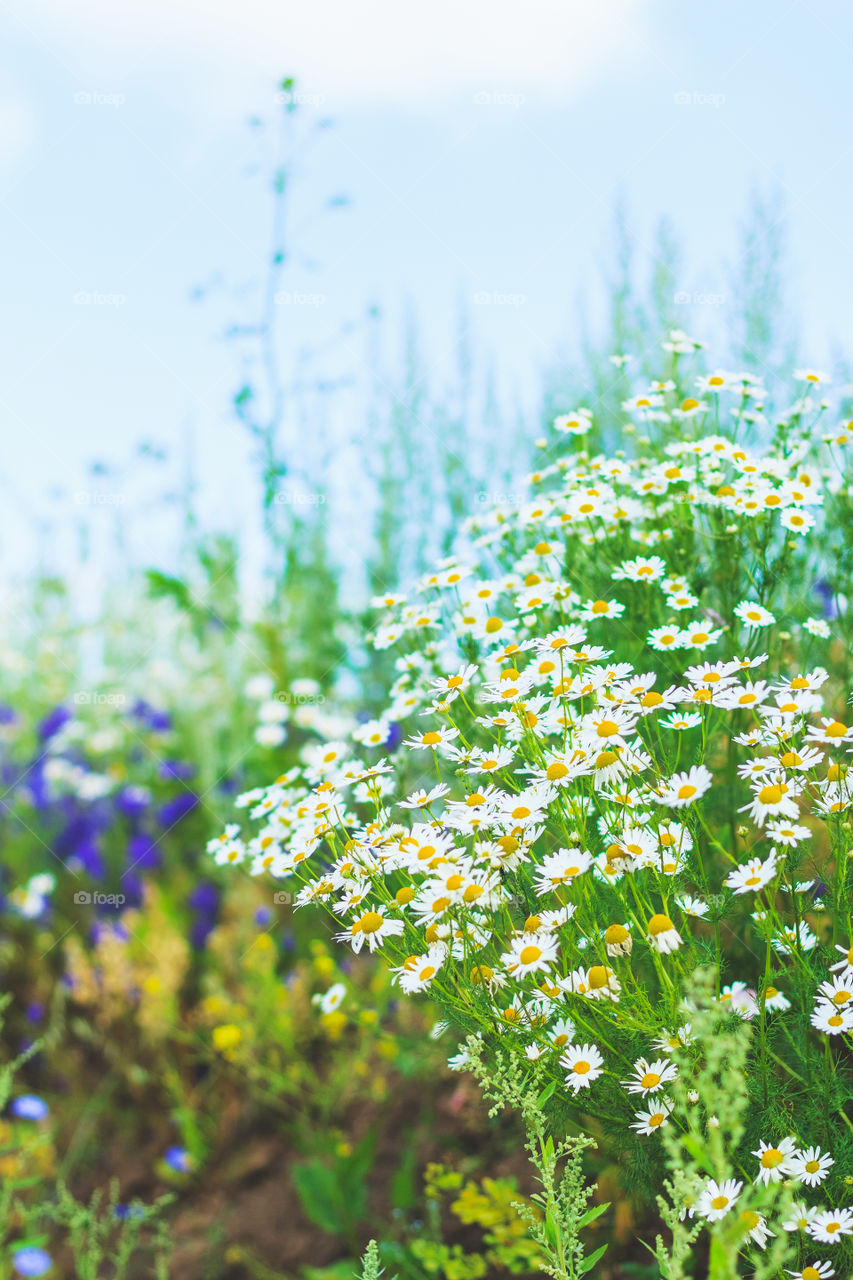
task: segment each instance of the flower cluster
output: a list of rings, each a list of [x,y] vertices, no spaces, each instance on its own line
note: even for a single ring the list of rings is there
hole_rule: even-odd
[[[853,1233],[853,1209],[838,1207],[853,1169],[853,1124],[845,1113],[853,1032],[853,959],[849,880],[852,726],[841,711],[827,611],[810,591],[827,501],[843,480],[843,429],[820,437],[815,426],[828,407],[806,391],[771,421],[760,381],[748,374],[694,370],[699,344],[676,332],[667,340],[668,374],[625,401],[627,450],[591,452],[595,415],[584,407],[558,418],[524,502],[478,515],[464,526],[461,549],[420,581],[413,595],[382,595],[374,645],[399,651],[387,708],[351,738],[310,746],[299,768],[240,798],[261,829],[246,843],[235,825],[209,846],[217,861],[292,880],[297,904],[322,903],[340,922],[338,937],[356,952],[383,950],[406,993],[430,991],[464,1028],[548,1065],[566,1103],[637,1142],[676,1120],[667,1089],[677,1074],[673,1054],[693,1047],[689,977],[702,964],[716,967],[718,1001],[755,1027],[753,1127],[732,1159],[743,1180],[708,1185],[691,1211],[712,1223],[734,1205],[744,1184],[790,1179],[813,1194],[834,1193],[773,1226],[830,1245]],[[790,1097],[814,1079],[817,1105],[793,1110]],[[748,1235],[760,1247],[773,1232],[763,1219]],[[403,725],[401,750],[388,748],[397,725]],[[797,1136],[778,1135],[780,1111]],[[809,389],[824,376],[800,370]]]

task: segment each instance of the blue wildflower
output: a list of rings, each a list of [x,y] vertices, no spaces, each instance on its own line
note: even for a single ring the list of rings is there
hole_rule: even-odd
[[[39,1277],[45,1275],[52,1268],[52,1258],[45,1250],[34,1246],[25,1246],[12,1253],[12,1262],[15,1270],[21,1275],[27,1277]]]
[[[192,1156],[186,1149],[176,1146],[171,1146],[166,1151],[164,1157],[166,1164],[175,1171],[179,1173],[187,1173],[192,1169],[193,1163]]]
[[[45,1119],[49,1113],[49,1108],[42,1098],[34,1094],[21,1095],[13,1100],[10,1106],[11,1113],[17,1118],[38,1121]]]

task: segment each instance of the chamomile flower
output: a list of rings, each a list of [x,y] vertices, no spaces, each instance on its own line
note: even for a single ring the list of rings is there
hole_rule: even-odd
[[[560,1057],[560,1063],[567,1070],[566,1082],[575,1094],[582,1088],[587,1088],[602,1075],[603,1057],[595,1044],[571,1045]]]
[[[796,1153],[792,1175],[810,1187],[818,1185],[828,1176],[829,1171],[836,1161],[827,1153],[821,1152],[820,1147],[812,1146]]]
[[[684,808],[693,804],[703,796],[712,785],[713,779],[709,770],[702,764],[675,775],[659,788],[657,795],[657,802],[669,808]]]
[[[682,939],[670,918],[664,914],[660,913],[652,916],[647,927],[647,938],[652,947],[657,951],[663,954],[668,954],[678,949],[682,943]]]
[[[758,603],[750,601],[738,603],[734,610],[735,615],[750,629],[762,628],[775,624],[775,619],[772,613]]]
[[[664,1098],[656,1101],[648,1110],[636,1112],[634,1121],[630,1123],[630,1128],[645,1136],[655,1133],[666,1123],[674,1105],[671,1100]]]
[[[625,604],[615,600],[597,599],[599,600],[589,600],[584,604],[579,617],[585,621],[620,618],[625,610]]]
[[[707,1179],[695,1207],[695,1212],[708,1221],[713,1222],[722,1218],[733,1208],[743,1188],[743,1182],[730,1179],[720,1183],[713,1179]]]
[[[335,935],[337,940],[349,942],[354,952],[359,953],[366,943],[371,953],[381,946],[386,939],[403,933],[405,926],[403,921],[387,917],[383,906],[377,906],[364,912],[342,933]]]
[[[757,892],[772,880],[776,873],[777,867],[775,850],[773,850],[767,859],[753,858],[738,867],[727,876],[724,883],[729,888],[738,896],[749,892]]]
[[[817,1212],[807,1228],[808,1234],[821,1243],[836,1244],[845,1236],[853,1234],[853,1210],[846,1208],[821,1211]]]
[[[744,1210],[739,1215],[741,1223],[752,1241],[762,1248],[766,1246],[767,1239],[776,1235],[769,1227],[765,1217],[754,1210]]]
[[[440,942],[432,944],[424,955],[409,957],[402,966],[392,971],[404,992],[408,994],[418,993],[427,990],[439,972],[447,956],[447,945]]]
[[[556,938],[549,934],[533,933],[511,939],[509,951],[502,955],[502,962],[509,973],[516,977],[524,977],[529,974],[548,970],[557,958],[558,944]]]
[[[753,1154],[759,1159],[759,1170],[754,1181],[761,1184],[780,1181],[786,1177],[793,1176],[797,1154],[796,1141],[791,1137],[786,1137],[776,1147],[761,1140],[759,1147]]]
[[[627,1080],[621,1082],[629,1093],[654,1094],[671,1082],[677,1076],[677,1069],[674,1064],[663,1059],[657,1059],[650,1063],[647,1059],[641,1058],[634,1063],[634,1074]]]
[[[796,1270],[786,1269],[786,1274],[797,1280],[829,1280],[837,1274],[828,1260],[817,1260]]]

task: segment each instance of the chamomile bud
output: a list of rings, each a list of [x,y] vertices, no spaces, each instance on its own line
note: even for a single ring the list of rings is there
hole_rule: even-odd
[[[629,955],[632,949],[633,941],[629,932],[625,926],[614,922],[605,930],[604,939],[607,953],[610,957]]]
[[[661,912],[652,916],[648,924],[648,931],[647,936],[650,943],[657,951],[663,954],[668,954],[678,949],[682,943],[682,939],[670,918]]]

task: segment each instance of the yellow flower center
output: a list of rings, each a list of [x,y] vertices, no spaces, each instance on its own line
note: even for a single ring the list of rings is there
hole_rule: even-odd
[[[358,920],[352,926],[352,933],[361,932],[365,934],[373,934],[377,932],[381,929],[383,922],[383,918],[378,912],[372,911],[368,911]]]

